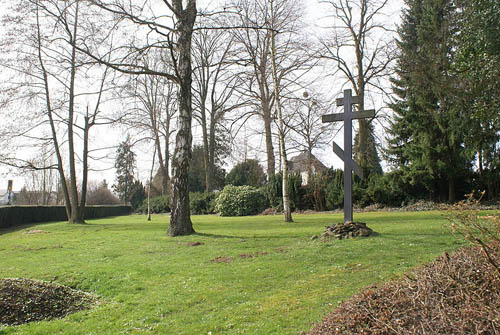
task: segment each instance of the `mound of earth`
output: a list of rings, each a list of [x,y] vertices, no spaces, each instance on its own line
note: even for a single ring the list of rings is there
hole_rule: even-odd
[[[322,233],[321,237],[323,240],[327,240],[331,238],[340,239],[345,239],[359,237],[366,237],[372,234],[373,230],[366,226],[366,224],[362,222],[356,222],[346,221],[348,222],[334,224],[327,226],[324,233]]]
[[[342,303],[307,334],[313,335],[354,334],[430,334],[436,335],[441,334],[500,334],[500,275],[478,248],[464,248],[450,255],[446,253],[430,264],[418,268],[403,278],[380,286],[369,287],[349,300]],[[500,246],[496,244],[491,255],[493,259],[500,259]]]
[[[41,281],[25,279],[0,279],[0,324],[14,325],[18,325],[34,321],[39,321],[48,319],[61,318],[84,309],[88,309],[97,300],[90,294],[72,289],[68,287],[51,283]]]

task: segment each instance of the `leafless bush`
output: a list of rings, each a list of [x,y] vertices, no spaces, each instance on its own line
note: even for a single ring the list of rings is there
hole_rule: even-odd
[[[451,205],[446,208],[446,217],[450,224],[452,231],[461,235],[467,240],[481,247],[482,252],[487,259],[500,275],[500,265],[497,258],[492,257],[492,249],[493,245],[500,245],[500,212],[485,216],[480,214],[479,205],[481,200],[484,195],[484,191],[477,200],[473,193],[469,194],[466,199],[455,204]]]
[[[436,260],[409,273],[399,280],[376,286],[368,287],[352,298],[342,303],[329,315],[307,334],[314,335],[352,335],[356,334],[389,335],[441,335],[500,334],[500,275],[493,271],[490,263],[478,252],[479,247],[468,247],[451,254],[445,253]],[[491,245],[491,257],[500,259],[500,247]]]
[[[120,200],[110,191],[105,180],[101,184],[97,185],[94,183],[89,183],[89,187],[87,193],[87,205],[116,205],[120,204]]]

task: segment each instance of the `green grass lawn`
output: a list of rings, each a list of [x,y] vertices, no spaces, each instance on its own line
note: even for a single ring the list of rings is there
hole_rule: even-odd
[[[410,268],[433,259],[445,250],[452,250],[463,244],[461,238],[450,234],[440,212],[403,213],[358,213],[355,218],[366,223],[379,234],[371,238],[328,242],[312,241],[311,236],[320,234],[326,225],[342,221],[342,214],[294,215],[295,223],[282,223],[282,216],[265,216],[234,218],[223,218],[215,216],[192,216],[196,235],[173,238],[167,237],[168,216],[157,215],[148,223],[143,215],[90,220],[88,225],[70,225],[61,222],[27,226],[14,230],[0,230],[0,278],[20,277],[52,281],[96,294],[101,303],[94,309],[77,313],[60,320],[33,323],[16,327],[0,327],[0,334],[207,334],[295,334],[308,330],[336,305],[365,286],[399,276]],[[47,234],[22,234],[31,229],[43,229]],[[219,256],[232,262],[213,262]],[[189,242],[203,242],[201,246],[188,246]]]

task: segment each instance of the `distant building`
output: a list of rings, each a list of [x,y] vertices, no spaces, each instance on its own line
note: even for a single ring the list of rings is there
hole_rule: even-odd
[[[307,176],[307,159],[308,155],[306,150],[298,155],[293,157],[288,161],[289,165],[289,171],[291,172],[300,173],[302,178],[302,184],[304,185],[308,183]],[[311,154],[311,171],[313,175],[317,173],[326,171],[328,169],[318,158]]]
[[[0,205],[8,205],[13,203],[15,195],[14,192],[7,189],[3,189],[5,190],[0,190]]]

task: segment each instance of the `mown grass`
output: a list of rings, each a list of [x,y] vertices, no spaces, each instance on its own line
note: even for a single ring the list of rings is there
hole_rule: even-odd
[[[343,220],[341,214],[294,215],[295,223],[282,223],[282,216],[265,216],[234,218],[223,218],[215,216],[192,216],[197,235],[173,238],[166,237],[168,216],[156,215],[150,223],[142,216],[119,217],[89,221],[88,225],[70,225],[61,222],[35,225],[15,230],[0,230],[0,278],[20,277],[52,281],[96,294],[101,302],[96,308],[71,315],[63,319],[33,323],[16,327],[0,327],[0,334],[207,334],[294,334],[308,330],[338,303],[368,285],[398,276],[408,269],[431,260],[444,251],[454,249],[463,244],[461,239],[450,234],[439,211],[414,213],[367,213],[355,215],[357,220],[365,222],[379,234],[370,238],[327,242],[312,241],[310,236],[320,234],[326,225]],[[212,262],[218,257],[233,257],[230,263]],[[23,234],[32,229],[45,230],[45,234]],[[201,246],[188,246],[189,242],[203,242]]]

